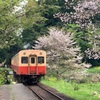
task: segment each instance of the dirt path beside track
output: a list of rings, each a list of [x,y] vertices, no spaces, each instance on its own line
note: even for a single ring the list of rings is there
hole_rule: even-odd
[[[13,100],[12,97],[13,99],[10,86],[6,85],[2,85],[4,86],[0,86],[0,100]]]
[[[33,91],[31,91],[26,87],[22,84],[15,84],[13,85],[4,85],[0,86],[0,100],[38,100],[38,98],[31,92]]]

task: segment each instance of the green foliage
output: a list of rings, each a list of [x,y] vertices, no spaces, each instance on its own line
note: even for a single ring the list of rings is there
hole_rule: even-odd
[[[68,96],[76,100],[99,100],[100,98],[100,92],[99,88],[100,84],[99,82],[97,83],[83,83],[85,84],[70,83],[65,82],[62,80],[58,80],[55,82],[54,83],[51,79],[50,81],[48,78],[44,80],[42,80],[42,83],[47,85],[56,89],[60,92],[63,93]]]
[[[61,1],[61,0],[49,0],[50,1],[46,0],[44,1],[44,0],[38,0],[38,3],[40,7],[39,12],[41,12],[41,15],[44,16],[47,19],[45,24],[48,27],[57,25],[62,22],[59,19],[56,19],[54,18],[54,14],[60,11],[63,6],[64,3],[63,3],[64,1]],[[62,25],[60,24],[60,25]],[[63,3],[63,4],[62,3]]]
[[[44,24],[43,24],[39,22],[37,22],[37,23],[33,25],[33,26],[26,29],[22,32],[22,36],[23,36],[22,40],[23,44],[25,44],[29,43],[30,45],[30,49],[35,43],[35,39],[36,41],[38,37],[43,35],[47,33],[47,28],[45,28]],[[39,25],[39,23],[40,23],[40,24]]]
[[[86,58],[86,61],[89,63],[91,63],[93,67],[100,66],[100,59],[90,59]]]
[[[29,26],[25,29],[24,30],[22,33],[22,37],[23,37],[22,39],[24,44],[30,44],[29,48],[30,48],[35,44],[35,40],[39,37],[44,35],[48,33],[47,30],[48,32],[48,27],[52,26],[57,25],[58,21],[58,19],[56,19],[52,16],[60,10],[60,8],[59,4],[57,0],[49,0],[51,1],[45,0],[46,1],[39,0],[37,1],[38,5],[36,4],[37,5],[33,4],[36,6],[33,6],[31,2],[33,1],[31,0],[30,1],[26,9],[28,9],[28,7],[32,6],[34,9],[33,11],[33,9],[29,9],[31,11],[26,13],[27,15],[25,16],[29,16],[30,18],[30,16],[35,18],[35,23],[32,24],[32,26],[28,25]],[[38,14],[38,16],[34,17],[35,14]],[[31,22],[31,20],[33,19],[29,18]]]
[[[36,2],[34,1],[36,0],[29,0],[27,4],[24,7],[23,6],[21,10],[16,10],[18,9],[14,7],[20,7],[23,5],[20,5],[20,2],[23,0],[13,0],[12,2],[9,0],[4,0],[6,1],[1,1],[0,6],[0,34],[1,32],[0,37],[0,48],[8,48],[13,45],[16,45],[21,38],[21,37],[20,33],[21,35],[22,30],[32,26],[37,21],[43,22],[44,20],[44,19],[41,15],[39,11],[38,13],[38,7]]]
[[[96,73],[100,74],[100,66],[96,67],[88,69],[88,72],[92,73]]]
[[[7,83],[8,79],[7,80],[8,70],[10,69],[4,68],[0,68],[0,85]]]
[[[49,77],[49,79],[48,80],[52,82],[57,82],[57,78],[55,77]]]
[[[12,36],[12,40],[8,42],[7,43],[7,44],[3,46],[4,47],[0,49],[0,63],[4,61],[6,58],[6,63],[7,65],[11,65],[10,60],[11,62],[11,57],[15,55],[19,50],[23,49],[23,47],[22,40],[16,36],[15,38],[13,37]],[[12,42],[12,43],[11,44],[11,42]]]
[[[41,12],[39,11],[40,9],[36,1],[34,0],[28,0],[28,2],[24,8],[25,11],[26,9],[25,15],[21,17],[23,18],[19,19],[21,20],[21,24],[23,25],[24,29],[26,29],[32,27],[32,25],[37,23],[38,21],[42,23],[43,22],[46,20],[42,15],[41,17]]]
[[[90,34],[89,33],[87,30],[81,28],[81,26],[77,24],[67,24],[69,25],[65,26],[64,30],[65,28],[65,30],[70,32],[74,32],[74,40],[75,40],[77,44],[77,46],[78,44],[81,49],[82,53],[84,53],[86,49],[87,51],[87,48],[91,48],[93,44],[89,44],[90,40],[88,39]]]
[[[12,55],[16,54],[19,50],[23,48],[24,43],[22,43],[22,38],[26,38],[24,37],[22,37],[21,32],[25,29],[29,28],[30,27],[34,24],[35,24],[36,21],[40,21],[42,23],[44,21],[43,16],[42,18],[39,11],[38,13],[38,7],[36,2],[32,0],[29,0],[27,4],[20,10],[15,9],[15,7],[21,7],[20,2],[23,0],[13,0],[11,3],[11,0],[6,0],[2,1],[4,0],[0,1],[0,53],[1,51],[0,61],[3,61],[3,59],[7,59],[7,63],[8,65],[8,61],[10,65],[10,60],[12,56]],[[31,37],[34,37],[32,34]],[[27,42],[29,42],[28,39]]]
[[[18,23],[19,23],[17,19],[16,21],[16,15],[13,13],[10,12],[14,12],[14,6],[18,4],[21,0],[13,0],[11,3],[11,0],[3,0],[5,1],[1,0],[0,5],[0,48],[6,47],[7,46],[11,44],[11,45],[14,44],[14,38],[15,34],[14,31],[19,27]]]
[[[88,59],[86,56],[85,50],[86,51],[89,47],[89,49],[93,49],[93,47],[95,51],[99,53],[100,49],[99,51],[100,47],[99,45],[100,43],[100,38],[99,40],[100,32],[100,28],[95,28],[94,25],[91,25],[86,28],[82,29],[78,24],[68,24],[68,25],[64,27],[64,31],[65,30],[69,32],[74,32],[74,39],[79,47],[80,47],[81,51],[83,54],[84,58],[83,59],[83,63],[84,61],[92,64],[92,66],[99,66],[100,64],[100,59]]]
[[[6,51],[4,49],[0,49],[0,63],[4,61],[6,56]]]

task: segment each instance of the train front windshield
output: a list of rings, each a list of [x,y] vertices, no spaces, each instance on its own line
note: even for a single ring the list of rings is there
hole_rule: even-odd
[[[38,57],[38,63],[42,64],[43,62],[44,64],[44,57]]]
[[[38,57],[37,58],[35,57],[31,57],[30,61],[28,61],[28,57],[21,57],[21,63],[24,64],[28,64],[28,62],[32,62],[30,63],[33,64],[37,62],[40,64],[43,64],[44,62],[44,57],[42,56]],[[37,60],[39,61],[36,61]]]
[[[21,57],[21,63],[23,64],[27,64],[28,62],[28,57]]]

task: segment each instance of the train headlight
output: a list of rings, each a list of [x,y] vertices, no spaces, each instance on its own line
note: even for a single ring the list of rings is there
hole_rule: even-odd
[[[23,55],[26,55],[26,52],[24,52]]]
[[[40,55],[42,55],[42,52],[40,52]]]

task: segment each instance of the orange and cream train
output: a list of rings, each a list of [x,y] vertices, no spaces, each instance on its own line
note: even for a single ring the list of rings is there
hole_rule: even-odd
[[[11,68],[13,69],[15,78],[20,82],[24,82],[33,83],[31,82],[35,83],[39,82],[39,81],[43,75],[44,76],[46,73],[46,52],[42,50],[22,50],[16,54],[11,60]]]

